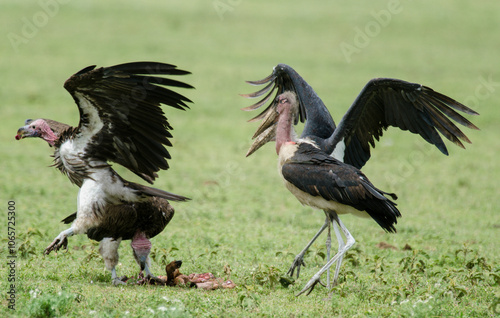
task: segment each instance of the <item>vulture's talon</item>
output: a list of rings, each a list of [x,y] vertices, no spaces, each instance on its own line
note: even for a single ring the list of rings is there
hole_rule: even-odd
[[[149,284],[154,285],[167,285],[167,280],[165,280],[156,276],[148,275],[145,279]]]
[[[124,285],[126,285],[126,281],[122,280],[124,278],[122,277],[117,277],[112,280],[112,284],[115,286]],[[125,277],[126,279],[126,276]]]
[[[68,242],[68,241],[67,237],[65,237],[61,240],[58,235],[54,240],[44,251],[44,255],[46,255],[50,254],[51,251],[55,251],[56,252],[60,249],[62,248],[67,250]]]

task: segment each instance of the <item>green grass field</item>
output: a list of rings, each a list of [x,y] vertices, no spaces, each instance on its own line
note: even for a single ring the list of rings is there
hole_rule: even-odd
[[[5,0],[0,5],[0,108],[1,112],[0,143],[0,201],[2,205],[1,237],[1,316],[68,317],[253,317],[492,317],[500,315],[500,171],[498,162],[500,126],[499,1],[442,1],[438,2],[374,1],[369,2],[212,0],[208,1],[59,1],[55,0],[23,1]],[[152,240],[155,257],[153,272],[163,274],[163,260],[183,259],[182,273],[209,272],[234,281],[238,287],[231,290],[202,291],[197,289],[144,286],[113,287],[95,244],[82,235],[70,238],[70,250],[43,257],[42,251],[65,226],[59,221],[75,210],[78,189],[50,165],[52,152],[42,140],[14,141],[14,135],[26,118],[49,118],[77,125],[78,111],[62,84],[72,74],[88,65],[106,66],[141,59],[175,64],[194,73],[184,78],[197,89],[183,92],[194,101],[190,111],[165,110],[174,129],[171,169],[162,172],[154,186],[194,198],[190,203],[175,204],[176,215],[163,233]],[[471,119],[481,131],[463,130],[474,143],[464,150],[446,142],[451,155],[446,157],[416,136],[391,129],[377,145],[363,170],[380,189],[396,192],[403,217],[397,223],[397,235],[387,234],[372,220],[343,216],[344,222],[357,241],[342,265],[339,284],[330,292],[319,286],[307,297],[294,296],[324,263],[324,235],[311,247],[298,281],[286,288],[280,283],[293,259],[324,222],[323,212],[302,206],[283,186],[276,170],[276,156],[273,145],[267,145],[249,158],[244,158],[257,124],[245,122],[254,115],[239,110],[252,102],[237,95],[256,90],[243,81],[265,78],[277,63],[288,63],[312,85],[338,122],[366,82],[373,77],[392,77],[421,83],[467,104],[482,115]],[[17,254],[15,280],[16,311],[9,310],[7,211],[9,199],[15,201]],[[118,275],[136,275],[138,270],[127,241],[122,243]],[[125,178],[136,180],[131,173],[119,170]],[[383,241],[396,249],[378,248]]]

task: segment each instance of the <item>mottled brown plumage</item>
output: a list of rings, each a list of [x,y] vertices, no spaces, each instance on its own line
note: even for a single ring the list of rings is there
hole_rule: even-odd
[[[174,216],[175,211],[168,201],[162,198],[156,197],[150,197],[147,201],[129,204],[114,205],[109,207],[104,215],[100,226],[91,228],[87,232],[87,236],[91,239],[99,241],[106,237],[110,237],[116,239],[131,240],[138,230],[144,233],[148,238],[152,238],[161,233],[166,226]],[[76,212],[61,220],[65,224],[70,224],[76,217]]]

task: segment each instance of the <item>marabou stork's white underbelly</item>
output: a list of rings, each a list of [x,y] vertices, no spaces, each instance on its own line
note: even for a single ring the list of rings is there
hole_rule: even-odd
[[[289,182],[284,180],[285,187],[304,205],[323,210],[329,210],[334,211],[338,214],[351,214],[355,215],[359,217],[368,218],[370,217],[366,211],[362,211],[358,210],[351,206],[347,205],[331,200],[327,200],[320,196],[313,196],[299,189]]]

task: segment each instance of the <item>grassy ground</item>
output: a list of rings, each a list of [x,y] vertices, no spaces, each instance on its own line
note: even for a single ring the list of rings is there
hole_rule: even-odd
[[[498,153],[500,87],[498,2],[443,1],[436,3],[420,2],[372,1],[361,4],[332,1],[150,1],[145,4],[134,1],[6,1],[0,5],[0,54],[0,104],[2,123],[0,130],[0,202],[6,212],[9,200],[15,200],[18,255],[16,273],[16,312],[8,310],[8,267],[2,266],[0,315],[122,317],[161,316],[394,317],[486,317],[500,314],[499,182]],[[175,204],[176,215],[165,231],[154,239],[154,272],[163,272],[162,260],[183,259],[183,273],[212,271],[215,275],[232,278],[239,287],[232,290],[202,291],[193,289],[131,286],[113,287],[95,244],[83,236],[70,238],[70,251],[44,257],[41,252],[65,226],[58,221],[75,210],[77,188],[51,167],[50,149],[38,140],[15,141],[13,137],[26,118],[46,117],[77,125],[79,113],[62,85],[67,77],[89,64],[108,65],[137,60],[151,60],[173,63],[194,73],[186,79],[197,88],[185,93],[196,102],[187,113],[166,109],[175,134],[170,170],[163,172],[155,186],[194,198],[191,203]],[[319,287],[309,297],[293,297],[324,262],[324,237],[312,247],[300,278],[286,289],[279,282],[297,253],[324,222],[322,213],[302,206],[283,187],[276,171],[276,156],[270,144],[249,158],[244,157],[256,124],[244,123],[252,115],[238,110],[251,103],[236,95],[254,90],[243,81],[264,78],[278,62],[290,64],[316,89],[338,121],[366,82],[373,77],[394,77],[422,83],[475,108],[482,115],[472,119],[482,131],[465,131],[473,142],[465,151],[449,144],[450,156],[446,157],[411,134],[391,130],[378,145],[364,171],[379,188],[397,192],[402,213],[396,236],[387,234],[373,221],[347,216],[342,219],[357,241],[342,267],[340,283],[331,294]],[[123,243],[118,271],[120,275],[135,275],[138,271],[127,242]],[[2,265],[8,261],[7,212],[2,223]],[[380,249],[380,242],[391,244],[395,249]]]

